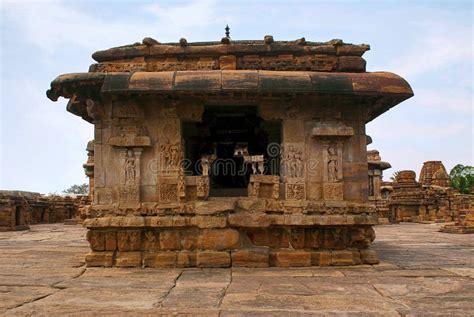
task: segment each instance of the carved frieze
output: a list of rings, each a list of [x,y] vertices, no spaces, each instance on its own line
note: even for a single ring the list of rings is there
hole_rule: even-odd
[[[158,176],[158,198],[160,203],[167,204],[175,204],[179,203],[179,198],[184,196],[179,196],[185,194],[182,188],[184,185],[184,179],[180,186],[181,177],[167,176]],[[180,187],[181,186],[181,190],[180,191]]]
[[[117,118],[113,120],[112,136],[108,139],[108,144],[119,147],[146,147],[151,145],[151,140],[148,135],[148,131],[143,123],[140,119],[132,118]]]
[[[311,133],[313,137],[349,137],[354,135],[354,131],[352,127],[346,125],[342,122],[337,120],[322,120],[315,122],[315,123]]]
[[[305,200],[306,196],[306,188],[305,183],[303,178],[286,178],[285,181],[285,199],[290,200]]]

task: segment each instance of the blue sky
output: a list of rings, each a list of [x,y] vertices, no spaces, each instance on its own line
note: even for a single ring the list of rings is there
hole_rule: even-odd
[[[312,41],[342,39],[346,42],[371,44],[371,50],[364,55],[368,71],[391,71],[404,77],[412,86],[415,96],[368,124],[367,130],[375,142],[368,149],[379,149],[383,159],[390,162],[393,168],[385,173],[385,180],[396,170],[411,169],[419,173],[423,162],[427,160],[442,160],[448,170],[458,163],[473,165],[473,33],[473,14],[472,1],[135,1],[37,1],[33,2],[0,0],[1,63],[0,104],[0,189],[21,189],[46,193],[59,192],[73,184],[87,182],[81,166],[86,159],[85,145],[93,136],[92,125],[65,111],[66,99],[53,103],[44,95],[51,81],[59,74],[73,72],[86,72],[93,61],[90,56],[94,51],[141,41],[147,35],[162,42],[177,41],[183,36],[189,41],[219,40],[224,34],[224,26],[229,23],[232,39],[263,39],[264,35],[271,34],[277,40],[288,40],[304,37]]]

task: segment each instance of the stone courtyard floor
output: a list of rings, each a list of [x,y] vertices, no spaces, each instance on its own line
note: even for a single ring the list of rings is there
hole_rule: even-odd
[[[474,313],[474,235],[466,235],[439,233],[437,224],[402,224],[376,227],[377,237],[374,247],[379,253],[381,264],[376,266],[246,269],[121,269],[85,268],[83,260],[88,248],[85,239],[86,230],[79,226],[53,225],[33,225],[29,231],[0,233],[0,315],[7,315],[127,315],[147,314],[152,315],[172,315],[231,316],[303,316],[326,315],[408,315],[466,316]]]

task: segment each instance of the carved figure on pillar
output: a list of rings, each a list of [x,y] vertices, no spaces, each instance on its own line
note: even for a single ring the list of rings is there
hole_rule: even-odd
[[[328,179],[331,183],[332,182],[338,181],[338,176],[339,166],[337,150],[333,145],[330,145],[327,150],[328,154],[328,161],[327,165],[328,173]]]
[[[125,162],[125,184],[129,184],[135,182],[136,178],[136,169],[135,158],[132,150],[128,150]]]
[[[301,151],[297,150],[291,145],[290,145],[286,154],[283,160],[285,170],[287,174],[287,176],[293,178],[302,177],[303,167],[302,155]]]
[[[131,149],[124,148],[121,150],[122,160],[122,177],[120,189],[120,206],[135,206],[139,204],[140,200],[139,188],[140,184],[140,157],[142,152],[142,148],[135,148]]]

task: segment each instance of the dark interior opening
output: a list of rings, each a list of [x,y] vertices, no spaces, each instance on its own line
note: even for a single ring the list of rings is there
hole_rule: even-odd
[[[249,155],[264,155],[265,165],[264,175],[279,175],[279,153],[275,151],[266,151],[270,144],[277,146],[281,143],[281,121],[265,121],[258,117],[256,106],[206,106],[201,122],[183,122],[182,127],[185,149],[186,160],[184,166],[187,175],[201,175],[200,159],[204,156],[210,157],[213,161],[209,168],[210,184],[210,196],[247,196],[247,187],[252,170],[249,164],[244,161],[243,152]]]
[[[21,225],[21,208],[20,206],[16,206],[15,213],[15,226],[17,226]]]
[[[368,179],[369,179],[368,186],[369,195],[370,197],[375,196],[374,179],[374,177],[373,176],[369,176]]]
[[[40,222],[45,222],[45,212],[46,214],[45,208],[42,208],[41,211]]]

